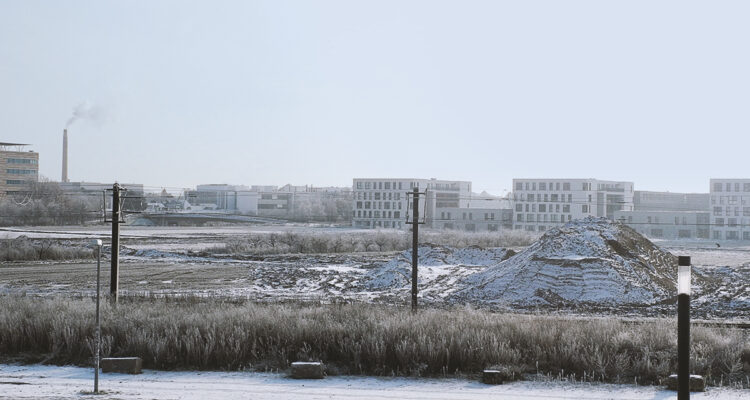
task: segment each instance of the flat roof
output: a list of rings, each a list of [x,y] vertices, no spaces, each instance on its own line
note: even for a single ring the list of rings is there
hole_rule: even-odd
[[[0,141],[0,146],[29,146],[30,144],[15,143],[1,142]]]

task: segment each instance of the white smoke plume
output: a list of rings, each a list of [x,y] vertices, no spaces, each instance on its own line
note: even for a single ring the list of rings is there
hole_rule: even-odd
[[[105,119],[105,115],[104,111],[101,107],[94,105],[87,101],[86,101],[74,107],[72,115],[68,120],[65,127],[66,129],[78,120],[83,119],[91,121],[91,122],[100,123]]]

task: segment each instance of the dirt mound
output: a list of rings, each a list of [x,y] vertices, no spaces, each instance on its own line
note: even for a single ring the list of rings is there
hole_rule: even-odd
[[[625,225],[612,222],[606,219],[589,217],[548,231],[536,242],[522,252],[499,264],[465,278],[462,282],[466,287],[455,294],[460,298],[489,302],[499,302],[516,305],[542,305],[585,304],[620,305],[629,304],[636,305],[653,304],[675,295],[676,257],[661,250],[647,239]]]
[[[440,274],[441,268],[434,267],[464,266],[485,266],[494,265],[514,255],[513,250],[502,248],[490,248],[486,249],[474,246],[463,248],[455,248],[437,245],[427,244],[420,246],[418,250],[418,267],[425,267],[420,270],[418,283],[422,283],[427,274]],[[381,290],[410,285],[411,281],[411,269],[412,251],[407,249],[394,258],[372,269],[365,278],[365,286],[371,289],[377,289]],[[450,272],[445,268],[446,273]]]

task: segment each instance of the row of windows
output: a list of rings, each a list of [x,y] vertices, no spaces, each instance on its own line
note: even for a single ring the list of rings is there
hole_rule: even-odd
[[[357,209],[386,209],[384,210],[393,209],[402,209],[402,204],[404,203],[398,202],[387,202],[389,201],[383,202],[357,201],[355,205]]]
[[[29,181],[23,180],[14,180],[10,179],[12,180],[6,180],[6,184],[9,185],[24,185],[29,183]]]
[[[25,159],[11,158],[7,158],[6,161],[9,164],[27,164],[36,165],[38,164],[38,160],[34,159]]]
[[[400,211],[381,211],[383,212],[377,210],[373,211],[368,211],[356,210],[356,215],[354,210],[353,212],[353,216],[359,218],[393,218],[397,219],[402,217]]]
[[[37,170],[23,169],[8,169],[5,171],[9,174],[26,175],[37,174]]]
[[[750,197],[744,196],[711,196],[711,204],[716,206],[718,198],[718,204],[721,205],[727,204],[730,205],[734,205],[738,204],[738,199],[742,205],[748,204]]]
[[[356,189],[363,189],[368,190],[372,189],[387,190],[403,190],[403,182],[399,182],[365,181],[365,182],[359,180],[356,184]],[[414,182],[410,182],[410,190],[418,183]]]
[[[724,226],[725,224],[730,227],[741,225],[745,226],[750,225],[750,219],[724,218],[715,218],[713,225],[716,226]]]
[[[400,201],[401,197],[401,193],[399,192],[355,192],[355,200],[393,200]]]
[[[566,197],[568,203],[572,203],[572,194],[564,194],[559,194],[555,193],[551,194],[543,194],[537,193],[536,196],[532,193],[527,194],[521,194],[517,196],[518,201],[535,202],[566,202]],[[589,195],[589,201],[591,201],[591,195]]]
[[[718,231],[713,231],[713,239],[718,240],[726,239],[727,240],[740,240],[740,232],[736,231],[728,231],[724,232]],[[742,234],[742,240],[750,240],[750,231],[743,231]]]
[[[516,214],[516,222],[564,222],[572,220],[572,215],[568,214],[567,215],[563,214]]]
[[[733,183],[728,182],[724,183],[720,182],[714,182],[713,187],[713,192],[740,192],[741,187],[743,192],[750,192],[750,182],[742,183],[737,182]]]
[[[516,204],[515,211],[518,212],[557,212],[570,213],[571,208],[570,204],[562,204]]]
[[[495,212],[484,212],[484,221],[495,221]],[[464,220],[473,220],[473,212],[462,212],[461,219]],[[441,220],[451,220],[451,212],[441,212]]]
[[[739,207],[725,207],[727,208],[715,206],[713,209],[713,216],[723,216],[721,215],[729,216],[740,216],[740,211],[742,212],[742,216],[750,216],[750,207],[742,207],[741,211]]]
[[[534,191],[538,190],[543,191],[549,190],[550,191],[556,190],[557,191],[563,190],[564,191],[571,191],[571,182],[562,182],[562,186],[560,182],[549,182],[549,184],[546,182],[516,182],[515,190],[518,191],[523,191],[521,190],[530,191],[528,190]],[[582,187],[585,188],[581,190],[590,190],[590,183],[583,183]]]

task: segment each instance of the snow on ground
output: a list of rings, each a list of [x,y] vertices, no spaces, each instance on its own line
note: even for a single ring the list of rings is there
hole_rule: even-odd
[[[389,399],[462,400],[505,399],[510,400],[533,399],[565,399],[588,400],[611,399],[676,399],[676,392],[667,391],[660,387],[627,385],[529,381],[493,386],[463,379],[386,378],[341,376],[315,380],[292,380],[281,374],[240,372],[170,372],[146,370],[140,375],[100,374],[99,389],[107,394],[95,396],[85,393],[93,390],[93,369],[68,366],[62,367],[34,365],[25,366],[11,365],[0,365],[0,399],[182,399],[189,400],[222,399],[287,400],[330,399]],[[708,392],[691,394],[693,399],[750,399],[750,391],[725,388],[709,388]]]

